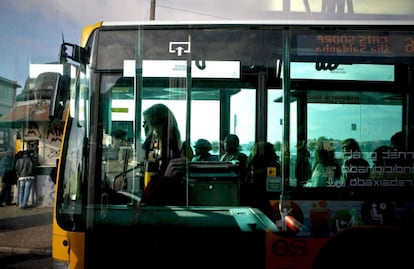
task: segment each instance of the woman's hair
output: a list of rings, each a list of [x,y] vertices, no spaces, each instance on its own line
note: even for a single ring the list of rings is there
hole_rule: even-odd
[[[346,151],[359,152],[361,152],[360,147],[358,143],[355,139],[351,138],[349,138],[342,141],[342,148],[345,148],[346,146]]]
[[[405,136],[404,132],[400,131],[393,134],[390,139],[391,145],[391,147],[395,150],[404,151],[405,137]]]
[[[162,104],[156,104],[146,109],[143,113],[144,118],[148,127],[151,132],[147,135],[146,144],[153,134],[156,133],[161,142],[161,170],[164,171],[170,159],[179,157],[180,155],[181,146],[182,146],[180,133],[176,119],[174,115],[170,109],[166,105]]]
[[[340,165],[339,164],[335,157],[335,149],[332,141],[326,140],[327,139],[323,137],[319,137],[317,147],[314,154],[314,159],[312,165],[312,171],[314,171],[319,163],[326,167],[335,167],[335,177],[339,177],[341,173]]]
[[[377,147],[371,155],[371,158],[375,166],[385,166],[387,163],[388,158],[385,159],[384,156],[388,156],[390,151],[392,151],[392,147],[391,147],[387,145],[384,145]]]
[[[263,142],[258,142],[256,143],[252,146],[248,161],[248,167],[263,168],[273,166],[278,163],[279,159],[275,151],[272,143],[268,142],[265,142],[261,141]]]
[[[225,141],[227,145],[226,151],[229,153],[233,154],[239,151],[240,150],[239,148],[240,144],[239,137],[235,134],[229,134],[225,139]]]

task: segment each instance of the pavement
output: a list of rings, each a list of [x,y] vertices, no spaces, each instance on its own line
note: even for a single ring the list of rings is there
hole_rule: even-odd
[[[53,207],[30,207],[25,209],[21,209],[15,205],[8,205],[10,206],[0,207],[0,252],[6,253],[27,254],[31,254],[51,256],[52,252],[52,225]]]

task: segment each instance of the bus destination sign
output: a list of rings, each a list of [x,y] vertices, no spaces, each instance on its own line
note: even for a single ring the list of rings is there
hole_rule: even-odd
[[[298,56],[352,56],[359,57],[363,56],[372,57],[414,57],[414,33],[412,32],[353,32],[332,33],[319,31],[310,34],[302,32],[296,35],[296,43],[294,47],[296,47]]]

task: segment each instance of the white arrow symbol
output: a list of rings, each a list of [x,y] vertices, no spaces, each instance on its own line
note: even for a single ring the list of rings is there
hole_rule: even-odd
[[[183,51],[184,51],[184,48],[180,46],[181,47],[177,47],[176,49],[177,51],[177,55],[180,56],[181,56]]]

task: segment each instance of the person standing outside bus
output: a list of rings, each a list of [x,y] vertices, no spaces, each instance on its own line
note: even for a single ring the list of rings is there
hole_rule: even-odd
[[[35,179],[33,172],[33,163],[27,151],[23,152],[23,156],[16,161],[16,174],[18,178],[18,199],[19,199],[18,203],[19,207],[23,209],[27,208],[27,204],[30,194],[33,183]]]
[[[11,203],[11,187],[13,183],[13,178],[15,178],[16,177],[12,174],[14,173],[13,167],[14,169],[14,161],[13,152],[9,151],[1,158],[0,163],[0,176],[2,179],[2,186],[0,194],[0,207],[2,207],[5,201],[6,205],[10,205]]]

